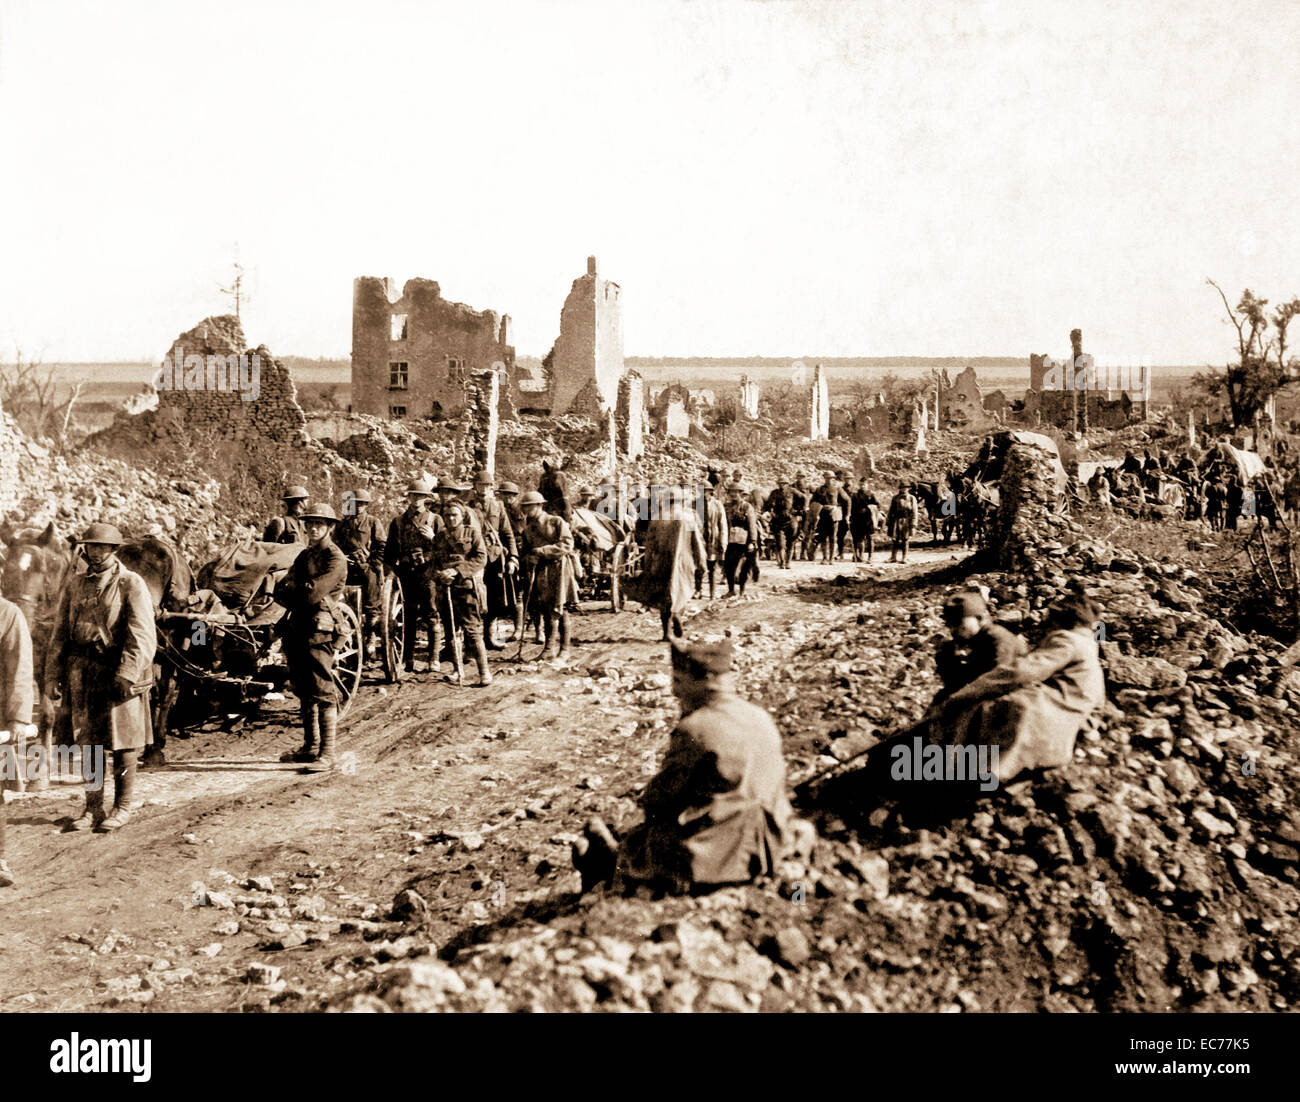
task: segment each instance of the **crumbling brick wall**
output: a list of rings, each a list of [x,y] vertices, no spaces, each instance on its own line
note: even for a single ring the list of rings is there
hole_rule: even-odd
[[[623,457],[629,460],[636,460],[643,454],[647,418],[643,377],[637,371],[629,371],[619,383],[617,415],[618,448]]]
[[[599,276],[596,257],[588,257],[586,274],[574,280],[561,312],[560,335],[543,361],[543,373],[550,386],[550,396],[520,394],[515,398],[520,408],[547,408],[552,415],[571,413],[601,416],[617,404],[619,383],[624,373],[621,292],[619,285]]]
[[[495,481],[495,462],[500,419],[501,374],[491,370],[473,372],[466,390],[464,411],[462,415],[461,446],[458,450],[458,474],[467,479],[482,469]]]
[[[305,416],[297,400],[296,388],[288,368],[274,358],[265,346],[249,351],[239,321],[232,315],[208,317],[175,340],[154,380],[159,399],[154,421],[159,436],[201,433],[249,445],[265,439],[289,445],[305,439]]]
[[[393,280],[368,277],[354,279],[352,350],[352,407],[355,411],[385,417],[458,417],[464,410],[468,384],[472,374],[500,363],[512,378],[515,372],[515,353],[511,341],[511,319],[492,310],[480,311],[442,297],[438,282],[418,278],[407,280],[399,295]]]

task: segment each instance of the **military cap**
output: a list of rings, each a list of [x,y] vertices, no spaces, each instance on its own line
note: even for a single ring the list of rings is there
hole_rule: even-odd
[[[294,485],[287,488],[282,496],[282,500],[287,501],[308,499],[310,495],[307,489],[300,485]]]
[[[670,641],[673,667],[699,680],[730,672],[732,665],[732,647],[730,639],[725,638],[716,642],[689,642],[679,636]]]
[[[1082,593],[1069,593],[1056,603],[1051,612],[1060,614],[1073,615],[1079,623],[1093,624],[1101,617],[1102,611],[1100,607],[1093,599]]]
[[[405,492],[409,495],[417,494],[426,495],[433,493],[433,489],[428,480],[421,478],[417,478],[408,484]]]
[[[368,491],[362,488],[346,492],[344,497],[350,497],[353,502],[367,504],[371,502],[372,498]]]
[[[545,505],[545,499],[542,494],[536,491],[529,491],[523,495],[519,502],[520,507],[524,507],[532,505]]]
[[[519,488],[514,482],[506,481],[500,484],[497,490],[498,494],[503,495],[511,494],[517,496],[520,492]]]
[[[967,591],[952,595],[945,604],[943,611],[943,616],[946,623],[955,624],[969,616],[980,618],[987,616],[989,611],[986,601],[980,593],[973,591]]]
[[[123,544],[123,538],[118,528],[110,524],[97,522],[89,525],[81,537],[76,542],[82,544],[93,544],[119,545]]]
[[[324,520],[335,524],[339,518],[333,506],[326,501],[321,503],[314,503],[306,506],[299,519],[304,521],[317,520]]]

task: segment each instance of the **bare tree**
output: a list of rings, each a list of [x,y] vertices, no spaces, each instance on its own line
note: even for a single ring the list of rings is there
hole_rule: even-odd
[[[1237,362],[1226,366],[1222,373],[1210,372],[1196,376],[1196,385],[1211,397],[1226,396],[1234,426],[1248,426],[1276,392],[1296,380],[1300,366],[1294,356],[1288,358],[1288,328],[1293,318],[1300,313],[1300,296],[1276,307],[1271,317],[1267,312],[1268,300],[1257,297],[1248,289],[1244,290],[1236,308],[1232,307],[1221,287],[1210,278],[1206,282],[1219,294],[1229,321],[1237,335]]]

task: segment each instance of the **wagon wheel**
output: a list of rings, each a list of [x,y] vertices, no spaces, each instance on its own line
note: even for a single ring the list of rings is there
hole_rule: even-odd
[[[406,626],[404,602],[401,586],[397,579],[391,575],[385,578],[381,592],[381,613],[380,630],[384,678],[385,682],[391,684],[400,682],[403,672],[402,656]]]
[[[344,637],[335,646],[332,676],[339,696],[338,713],[340,719],[345,715],[361,682],[364,657],[362,646],[362,631],[360,619],[349,604],[340,604],[337,611]]]

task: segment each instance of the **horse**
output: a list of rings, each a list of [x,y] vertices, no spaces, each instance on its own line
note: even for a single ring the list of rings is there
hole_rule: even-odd
[[[949,498],[940,491],[941,483],[937,481],[919,482],[914,483],[915,493],[925,507],[929,518],[932,531],[932,543],[939,543],[939,518],[943,513],[943,509]],[[955,506],[951,507],[955,512]]]
[[[122,565],[142,578],[150,593],[155,613],[185,610],[194,589],[193,573],[177,545],[161,536],[151,535],[124,544],[118,549],[117,556]],[[161,644],[155,654],[154,670],[155,688],[152,719],[153,741],[141,758],[140,767],[149,768],[164,765],[167,724],[180,687],[173,664],[165,659],[165,648]]]
[[[71,544],[59,534],[54,523],[50,522],[43,531],[32,528],[7,529],[5,533],[7,546],[0,589],[4,597],[19,607],[25,618],[32,640],[34,677],[38,687],[39,712],[37,719],[40,740],[46,751],[45,762],[49,763],[56,710],[44,691],[44,669],[61,595],[74,562]],[[44,768],[34,787],[41,791],[48,786]]]

